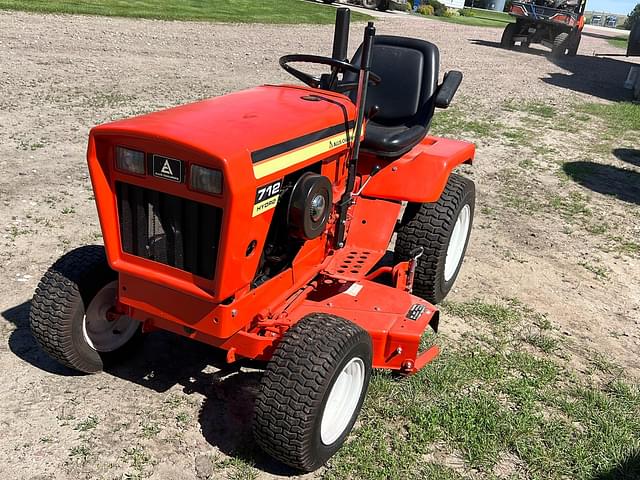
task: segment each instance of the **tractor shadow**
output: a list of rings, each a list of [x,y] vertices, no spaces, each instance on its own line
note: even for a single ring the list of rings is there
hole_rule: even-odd
[[[627,148],[615,148],[612,152],[619,160],[623,161],[635,166],[640,167],[640,150],[633,149]]]
[[[563,166],[564,172],[573,180],[577,183],[593,191],[606,195],[612,196],[618,199],[629,203],[640,204],[640,173],[634,171],[613,166],[586,161],[567,162]]]
[[[239,361],[231,365],[226,364],[225,352],[186,338],[162,331],[147,334],[127,351],[127,360],[105,369],[105,373],[160,393],[167,392],[178,384],[186,395],[200,393],[205,399],[198,414],[203,436],[208,442],[226,455],[242,460],[265,472],[275,475],[290,476],[298,475],[298,472],[274,460],[258,448],[253,440],[251,428],[256,398],[264,364],[259,362]],[[50,357],[41,349],[32,335],[29,326],[30,300],[0,313],[3,317],[17,327],[10,335],[8,343],[11,352],[24,361],[45,372],[62,376],[79,376],[86,375],[61,365]]]
[[[640,476],[640,452],[634,452],[628,456],[610,470],[596,474],[592,480],[637,480]]]

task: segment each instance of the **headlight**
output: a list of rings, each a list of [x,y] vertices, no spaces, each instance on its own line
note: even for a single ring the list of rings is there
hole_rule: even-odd
[[[222,171],[207,168],[196,165],[192,165],[190,169],[190,185],[192,189],[203,192],[213,194],[218,194],[222,193]]]
[[[145,154],[142,152],[118,146],[116,149],[116,166],[119,170],[136,174],[145,174]]]

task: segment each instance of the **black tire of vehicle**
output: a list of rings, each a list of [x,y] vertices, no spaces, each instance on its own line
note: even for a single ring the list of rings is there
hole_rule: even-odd
[[[362,6],[368,9],[378,9],[380,5],[380,3],[384,0],[362,0]]]
[[[369,334],[354,323],[339,317],[322,313],[312,313],[303,318],[287,331],[268,364],[260,384],[255,406],[253,425],[254,438],[262,449],[277,460],[299,470],[312,471],[320,467],[342,446],[352,429],[365,398],[371,372],[372,346]],[[355,358],[361,359],[364,366],[364,381],[356,407],[341,434],[329,445],[324,444],[321,437],[321,427],[325,407],[335,382],[347,365]]]
[[[413,288],[414,294],[434,304],[441,302],[450,291],[458,275],[463,262],[472,229],[475,206],[475,186],[472,180],[452,173],[442,194],[437,203],[408,203],[398,229],[394,254],[396,262],[409,260],[412,251],[419,247],[424,248],[423,253],[416,266]],[[469,205],[469,222],[468,229],[457,267],[448,280],[445,279],[445,268],[448,249],[457,219],[465,205]]]
[[[378,2],[377,9],[380,11],[387,11],[390,7],[390,1],[388,0],[379,0]]]
[[[116,350],[109,352],[98,352],[87,343],[83,331],[85,310],[96,294],[106,285],[117,279],[117,274],[108,267],[104,247],[93,245],[78,248],[67,253],[52,265],[40,280],[32,299],[30,313],[30,325],[33,336],[42,349],[50,356],[67,367],[86,373],[98,372],[119,359],[141,337],[141,327],[126,344]]]
[[[571,35],[570,42],[570,47],[568,48],[567,55],[570,56],[576,56],[578,51],[581,40],[581,32],[578,32]]]
[[[507,49],[512,49],[514,45],[513,37],[515,34],[518,27],[513,23],[509,23],[505,28],[502,35],[501,40],[501,47]]]
[[[559,58],[565,55],[565,53],[569,47],[569,33],[565,32],[562,32],[557,35],[554,38],[553,46],[552,51],[552,57]]]

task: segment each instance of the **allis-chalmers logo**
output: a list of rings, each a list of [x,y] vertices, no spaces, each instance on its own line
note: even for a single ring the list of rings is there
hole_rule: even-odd
[[[335,148],[344,144],[347,143],[347,136],[343,136],[335,140],[329,140],[329,144],[331,148]]]
[[[158,177],[176,182],[182,182],[183,170],[183,166],[182,161],[158,155],[153,155],[153,175]]]

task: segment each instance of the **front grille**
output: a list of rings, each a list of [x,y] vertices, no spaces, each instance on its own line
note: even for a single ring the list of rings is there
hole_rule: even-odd
[[[125,183],[117,182],[116,187],[121,241],[124,252],[177,268],[208,279],[213,279],[218,247],[222,210],[216,207]]]

